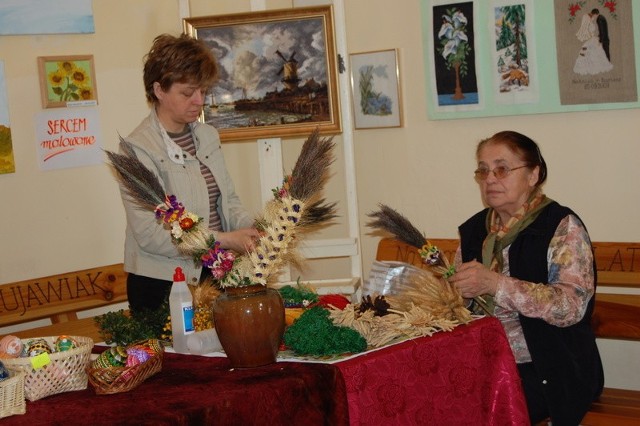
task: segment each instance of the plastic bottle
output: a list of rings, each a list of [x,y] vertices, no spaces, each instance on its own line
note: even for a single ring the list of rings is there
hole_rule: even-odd
[[[192,296],[185,279],[182,269],[178,267],[174,271],[173,282],[169,299],[174,351],[178,353],[188,353],[187,342],[187,335],[194,333],[193,320],[194,313]]]
[[[187,336],[187,346],[190,352],[190,353],[200,355],[216,352],[222,352],[222,347],[215,328],[195,332]]]

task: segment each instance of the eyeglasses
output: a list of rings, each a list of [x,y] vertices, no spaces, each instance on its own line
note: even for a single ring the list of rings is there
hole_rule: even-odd
[[[487,179],[490,173],[492,172],[496,178],[500,180],[506,178],[512,171],[527,167],[530,167],[527,165],[517,167],[513,168],[506,166],[498,166],[491,170],[484,168],[480,168],[474,171],[475,179],[479,181],[483,181]]]

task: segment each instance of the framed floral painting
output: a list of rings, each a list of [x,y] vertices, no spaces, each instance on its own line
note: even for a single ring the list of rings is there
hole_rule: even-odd
[[[220,78],[207,95],[202,120],[218,129],[222,141],[242,140],[266,137],[281,137],[307,135],[317,126],[323,134],[340,133],[341,127],[337,83],[336,55],[331,5],[189,18],[184,20],[184,32],[202,40],[210,47],[220,67]]]
[[[92,55],[75,55],[71,56],[50,56],[38,57],[38,67],[40,79],[40,87],[42,104],[43,108],[49,108],[82,105],[96,105],[98,100],[93,57]]]

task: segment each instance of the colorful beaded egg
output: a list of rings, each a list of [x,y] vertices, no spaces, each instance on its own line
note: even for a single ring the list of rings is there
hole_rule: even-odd
[[[102,352],[93,362],[93,367],[96,368],[122,367],[126,365],[128,356],[127,352],[125,348],[121,346],[116,346],[108,349]]]
[[[36,339],[32,339],[27,341],[26,348],[26,356],[31,357],[39,355],[45,353],[51,354],[53,351],[45,339],[38,338]]]
[[[76,348],[79,347],[77,343],[74,339],[70,337],[65,335],[61,335],[56,339],[55,344],[56,350],[57,352],[61,352]]]

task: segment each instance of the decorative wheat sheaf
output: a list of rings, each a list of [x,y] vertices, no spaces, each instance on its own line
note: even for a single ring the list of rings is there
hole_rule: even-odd
[[[273,190],[274,198],[268,202],[256,222],[261,235],[253,250],[246,255],[237,257],[220,248],[216,241],[214,232],[204,227],[202,219],[187,211],[174,195],[165,194],[158,178],[137,159],[133,146],[121,138],[121,154],[106,152],[116,171],[124,192],[143,208],[155,212],[157,220],[162,221],[172,236],[172,240],[181,252],[210,267],[220,287],[231,287],[254,284],[267,285],[285,264],[301,262],[295,250],[296,244],[301,238],[301,232],[326,223],[335,217],[335,203],[327,203],[320,195],[328,176],[328,170],[333,161],[333,137],[321,138],[316,128],[305,142],[291,174],[285,178],[282,187]]]

